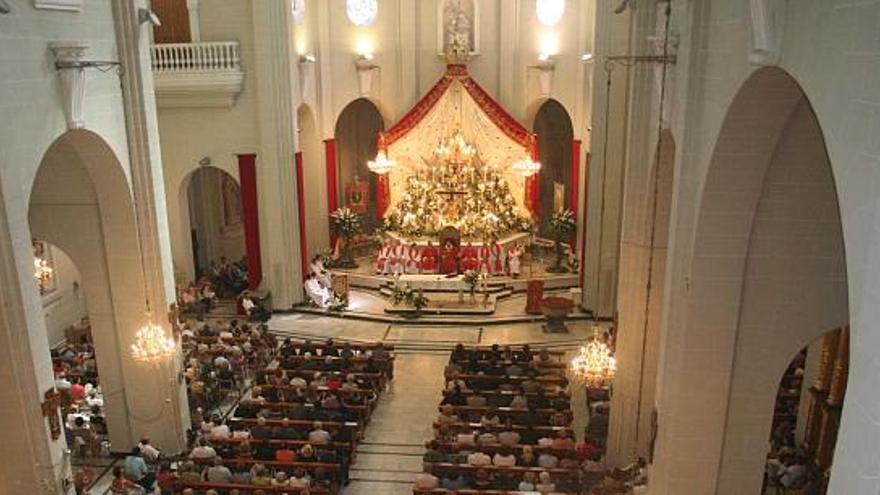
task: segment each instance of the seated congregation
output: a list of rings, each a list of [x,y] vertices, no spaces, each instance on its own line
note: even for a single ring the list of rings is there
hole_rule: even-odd
[[[460,343],[453,351],[445,371],[446,386],[439,407],[440,414],[434,423],[434,438],[427,442],[423,473],[417,476],[413,493],[417,495],[457,493],[465,494],[540,493],[574,494],[593,489],[592,493],[631,493],[627,491],[608,491],[618,488],[630,490],[626,485],[608,476],[598,448],[588,441],[576,442],[572,424],[573,416],[565,362],[560,361],[563,353],[545,350],[533,352],[528,345],[479,347],[467,349]]]

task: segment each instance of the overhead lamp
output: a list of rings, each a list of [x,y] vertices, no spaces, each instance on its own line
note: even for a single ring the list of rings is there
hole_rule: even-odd
[[[307,53],[305,54],[300,55],[298,62],[301,64],[310,63],[315,63],[316,61],[316,56],[311,53]]]
[[[617,373],[617,362],[610,348],[600,336],[599,327],[594,327],[592,339],[585,346],[581,347],[578,355],[573,358],[570,364],[571,373],[589,388],[601,388],[611,381]]]
[[[392,171],[396,163],[396,162],[388,157],[385,150],[379,150],[375,159],[367,162],[367,166],[370,171],[379,175],[384,175]]]
[[[525,177],[529,177],[539,172],[541,168],[541,163],[533,160],[529,158],[525,158],[514,163],[511,167],[514,171]]]
[[[149,322],[138,330],[135,337],[135,343],[131,345],[132,356],[139,361],[150,362],[158,362],[170,357],[176,353],[176,344],[174,340],[166,335],[165,330],[159,326]]]

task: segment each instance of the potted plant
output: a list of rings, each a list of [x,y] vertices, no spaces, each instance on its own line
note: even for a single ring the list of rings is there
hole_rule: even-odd
[[[362,219],[360,214],[355,212],[347,207],[340,207],[331,214],[334,229],[343,241],[343,245],[337,265],[342,268],[356,268],[357,264],[353,259],[351,247],[354,237],[361,232],[362,224]]]
[[[576,223],[574,218],[574,214],[571,210],[566,209],[554,212],[550,219],[549,227],[552,233],[555,244],[555,249],[556,257],[553,265],[546,270],[552,273],[564,273],[568,271],[568,267],[563,265],[563,259],[565,254],[565,250],[563,242],[573,234],[576,230]]]
[[[471,304],[476,304],[475,295],[475,290],[481,279],[481,274],[474,270],[468,270],[464,272],[462,280],[467,287],[470,295],[470,300]]]

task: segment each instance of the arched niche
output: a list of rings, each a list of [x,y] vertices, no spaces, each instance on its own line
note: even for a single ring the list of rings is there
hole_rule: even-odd
[[[207,273],[212,262],[220,262],[224,259],[229,262],[238,261],[246,255],[243,222],[241,210],[241,193],[239,183],[234,176],[217,167],[206,165],[198,168],[186,176],[181,185],[181,195],[185,208],[181,208],[181,214],[185,216],[184,225],[188,225],[192,252],[193,264],[197,276]]]
[[[668,321],[683,321],[681,325],[666,328],[662,377],[658,405],[660,412],[655,474],[658,493],[671,493],[670,488],[709,487],[719,495],[760,493],[779,378],[795,353],[828,330],[846,325],[849,319],[846,259],[835,180],[820,124],[804,91],[789,74],[778,68],[759,68],[747,79],[729,105],[702,188],[691,261],[681,308],[688,308],[684,315],[673,314]],[[693,446],[692,439],[699,439],[702,456],[687,467],[700,474],[683,485],[675,473],[681,466],[680,451]]]
[[[463,20],[469,24],[469,35],[468,40],[472,56],[480,54],[480,21],[479,2],[472,0],[442,0],[437,3],[437,52],[441,54],[445,53],[447,47],[451,40],[450,34],[450,26],[453,21],[461,22]],[[453,15],[458,15],[460,19],[453,19]]]
[[[539,204],[539,235],[550,238],[549,225],[550,217],[556,209],[570,209],[576,212],[576,206],[570,203],[570,192],[573,181],[578,179],[571,176],[572,167],[573,125],[568,113],[562,104],[553,99],[547,99],[538,109],[534,119],[533,131],[537,136],[538,159],[542,166],[538,176],[540,181]]]
[[[340,114],[335,127],[335,134],[337,161],[337,177],[338,205],[347,206],[363,213],[363,223],[365,232],[372,232],[380,223],[376,211],[376,176],[367,168],[367,162],[376,156],[378,135],[384,130],[384,121],[380,112],[376,105],[368,99],[360,98],[347,105]]]
[[[44,261],[46,266],[51,270],[51,275],[45,279],[37,280],[46,326],[47,340],[50,348],[54,349],[65,341],[68,328],[81,322],[83,318],[88,316],[86,296],[81,287],[82,274],[76,264],[66,252],[55,244],[39,239],[32,239],[35,260],[39,259]]]

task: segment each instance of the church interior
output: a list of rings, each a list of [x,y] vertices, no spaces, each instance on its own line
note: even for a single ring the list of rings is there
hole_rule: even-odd
[[[9,386],[0,403],[5,429],[0,447],[0,494],[105,495],[505,495],[875,495],[880,492],[880,362],[872,352],[880,343],[869,322],[880,321],[880,149],[872,134],[880,131],[880,0],[0,0],[0,375]]]

